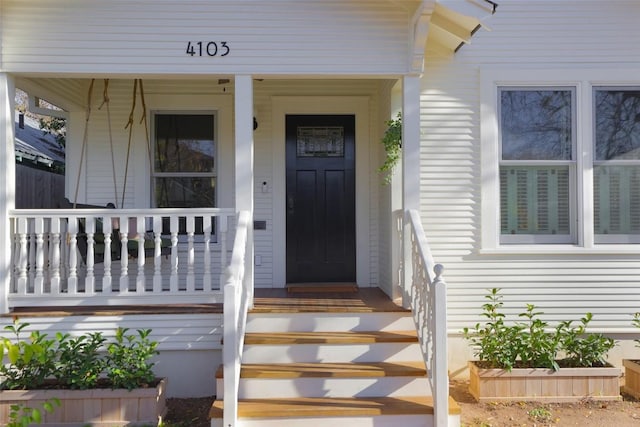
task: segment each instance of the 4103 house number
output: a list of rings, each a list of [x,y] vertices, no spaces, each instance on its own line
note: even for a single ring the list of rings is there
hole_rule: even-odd
[[[227,56],[230,52],[230,47],[226,41],[198,41],[196,42],[188,41],[186,50],[186,54],[190,56],[197,56],[201,57],[204,56],[215,57],[217,56],[222,57]]]

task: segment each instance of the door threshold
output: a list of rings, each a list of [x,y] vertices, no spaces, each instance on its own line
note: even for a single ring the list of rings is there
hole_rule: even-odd
[[[308,283],[287,283],[286,288],[288,293],[355,293],[359,290],[357,284],[352,282],[312,282]]]

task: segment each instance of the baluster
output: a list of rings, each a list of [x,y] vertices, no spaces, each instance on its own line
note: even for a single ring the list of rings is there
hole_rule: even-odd
[[[19,218],[17,222],[17,231],[19,242],[18,246],[19,250],[19,254],[17,262],[18,274],[16,289],[17,294],[22,295],[27,294],[28,278],[27,273],[28,253],[27,218]]]
[[[28,273],[28,279],[27,292],[32,294],[35,280],[36,270],[36,239],[34,227],[34,218],[29,218],[27,224],[28,230],[27,234],[28,238],[28,263],[27,267]]]
[[[95,258],[95,217],[87,217],[85,220],[85,227],[87,238],[86,268],[86,274],[84,292],[87,294],[94,294],[95,290],[95,278],[94,274]]]
[[[220,289],[223,289],[225,282],[225,272],[227,268],[227,245],[228,225],[228,221],[229,217],[226,215],[222,215],[217,219],[219,220],[217,233],[218,241],[220,245]]]
[[[179,217],[175,216],[171,216],[170,219],[171,245],[171,262],[170,285],[170,293],[178,293],[178,245]]]
[[[137,242],[138,253],[137,262],[138,269],[137,273],[136,282],[136,293],[145,293],[145,276],[144,271],[146,254],[145,253],[145,217],[141,216],[137,216],[136,220]]]
[[[205,215],[203,218],[204,246],[203,251],[204,261],[203,284],[203,291],[207,292],[212,290],[211,275],[211,253],[210,246],[212,226],[212,217],[209,215]]]
[[[162,241],[161,237],[162,227],[162,217],[158,216],[154,216],[153,219],[154,247],[154,265],[153,288],[153,293],[158,293],[162,292],[162,279],[161,268],[162,258],[161,260],[162,252]]]
[[[60,292],[61,271],[60,273],[61,255],[60,247],[61,245],[61,235],[60,218],[55,217],[51,219],[51,226],[50,249],[49,253],[50,259],[51,280],[50,281],[50,294],[57,296]]]
[[[67,293],[71,295],[77,293],[78,284],[77,269],[77,244],[78,222],[78,217],[69,217],[68,233],[69,243],[69,251],[68,255],[69,259],[68,266]]]
[[[44,286],[44,220],[41,216],[34,219],[35,237],[36,242],[35,267],[34,294],[38,295],[42,295]]]
[[[194,271],[195,255],[194,242],[195,224],[195,220],[194,216],[186,216],[186,228],[188,239],[187,265],[187,269],[186,288],[187,292],[193,292],[195,289],[195,278]]]
[[[119,286],[119,292],[129,292],[128,262],[128,234],[129,230],[128,219],[127,217],[120,217],[120,231],[121,253],[121,268]]]
[[[111,270],[112,266],[112,235],[113,229],[111,217],[103,217],[104,248],[103,268],[102,289],[101,288],[102,293],[107,294],[112,293],[112,274]]]

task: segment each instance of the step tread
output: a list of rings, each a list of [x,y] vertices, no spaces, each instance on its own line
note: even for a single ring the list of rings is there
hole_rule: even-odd
[[[386,377],[421,377],[426,375],[426,370],[422,361],[415,362],[394,362],[346,363],[289,363],[275,364],[271,363],[263,364],[242,364],[240,378],[269,378],[273,379],[298,378],[323,378]],[[224,370],[218,369],[215,377],[222,378]]]
[[[433,414],[433,400],[431,396],[423,397],[407,396],[409,397],[339,398],[297,398],[275,399],[241,399],[238,403],[238,416],[246,418],[278,418],[346,416],[410,415],[417,414]],[[213,403],[210,413],[210,418],[221,418],[223,410],[223,400],[217,400]],[[459,415],[461,410],[458,404],[450,396],[449,401],[449,415]]]
[[[417,334],[414,329],[413,331],[402,331],[384,332],[380,331],[368,332],[293,332],[271,333],[246,333],[244,341],[245,345],[253,345],[268,344],[275,345],[298,344],[350,344],[373,343],[406,343],[417,342]]]

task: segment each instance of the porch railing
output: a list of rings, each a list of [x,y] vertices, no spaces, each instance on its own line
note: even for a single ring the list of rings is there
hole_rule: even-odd
[[[203,209],[88,209],[16,210],[9,212],[12,241],[10,286],[4,295],[4,307],[27,306],[105,305],[187,303],[222,303],[221,283],[228,256],[227,239],[235,214],[233,209]]]
[[[425,235],[419,214],[416,210],[409,210],[405,227],[410,227],[411,251],[411,264],[412,278],[411,283],[405,284],[404,294],[409,299],[419,338],[420,344],[428,371],[428,376],[432,391],[434,402],[434,426],[448,426],[448,413],[449,387],[447,359],[447,341],[446,284],[442,276],[443,266],[435,263]]]
[[[246,273],[248,263],[254,261],[248,257],[249,233],[251,233],[251,218],[249,212],[243,211],[239,214],[238,223],[232,254],[232,258],[226,273],[226,278],[224,287],[223,360],[223,426],[228,427],[236,427],[238,415],[238,397],[240,377],[241,357],[244,344],[244,336],[246,328],[247,314],[253,303],[253,288],[251,278]]]

